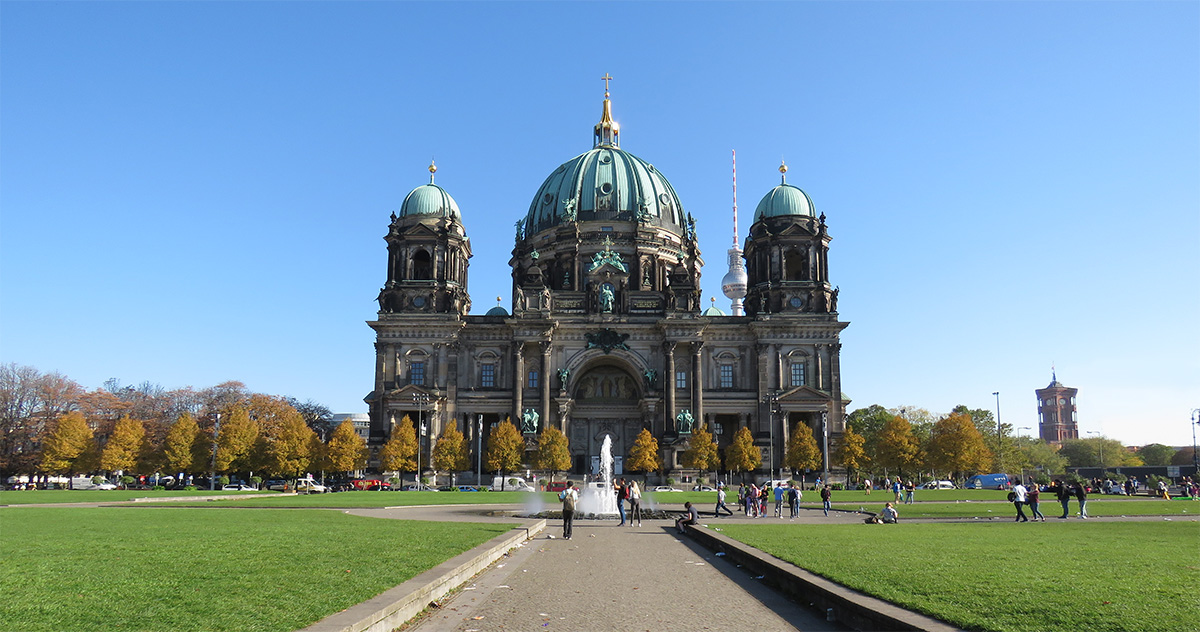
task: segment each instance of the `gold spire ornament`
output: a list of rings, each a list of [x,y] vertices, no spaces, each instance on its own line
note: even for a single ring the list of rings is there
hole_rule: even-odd
[[[434,184],[434,174],[436,173],[437,169],[435,162],[433,158],[431,158],[431,163],[427,170],[430,172],[430,184]]]
[[[594,146],[619,147],[620,125],[613,120],[611,113],[611,104],[609,90],[609,82],[613,78],[607,73],[601,78],[605,83],[605,95],[601,120],[594,126]]]
[[[781,164],[779,168],[779,172],[781,173],[781,183],[786,185],[786,173],[788,170],[788,168],[783,160],[781,158]]]

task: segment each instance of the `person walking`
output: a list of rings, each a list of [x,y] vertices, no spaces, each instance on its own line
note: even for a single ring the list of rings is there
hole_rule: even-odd
[[[905,500],[905,504],[913,504],[914,500],[915,489],[916,487],[914,482],[910,479],[905,486],[905,491],[906,495]]]
[[[902,503],[902,483],[898,477],[892,484],[891,490],[894,496],[894,503]]]
[[[798,516],[798,506],[801,495],[801,493],[794,482],[789,484],[787,491],[787,498],[790,511],[790,518],[793,519]]]
[[[747,513],[746,500],[746,487],[744,483],[741,483],[738,488],[738,494],[737,501],[740,508],[745,515]]]
[[[574,485],[560,492],[559,497],[563,505],[562,513],[563,517],[563,538],[567,540],[571,539],[572,533],[573,519],[579,497],[578,487]]]
[[[1167,484],[1164,480],[1159,480],[1158,485],[1159,496],[1165,500],[1171,500],[1169,493],[1169,488]]]
[[[869,478],[864,481],[864,487],[866,495],[870,495],[872,491],[872,482]]]
[[[1088,519],[1086,508],[1087,498],[1087,488],[1080,482],[1075,482],[1073,488],[1074,494],[1079,503],[1080,509],[1079,515],[1081,519]]]
[[[783,504],[785,495],[785,490],[781,481],[776,481],[773,491],[775,503],[775,517],[782,519]]]
[[[722,511],[726,512],[727,515],[732,516],[733,512],[726,506],[726,493],[724,484],[718,484],[717,501],[714,511],[714,517],[720,517]]]
[[[831,506],[831,489],[829,485],[825,485],[821,490],[820,494],[823,504],[824,515],[828,517]]]
[[[1034,521],[1038,521],[1045,522],[1045,516],[1041,513],[1039,508],[1040,502],[1040,491],[1038,483],[1032,482],[1028,489],[1026,497],[1026,501],[1030,508],[1032,517]]]
[[[628,489],[624,477],[614,484],[614,493],[616,497],[616,502],[620,520],[619,526],[626,526],[626,515],[624,503],[628,496]]]
[[[1051,488],[1054,492],[1062,507],[1062,514],[1059,519],[1067,519],[1069,516],[1069,503],[1072,496],[1072,492],[1066,484],[1061,480],[1055,480]]]
[[[628,485],[628,499],[630,504],[630,508],[629,522],[631,527],[636,519],[637,526],[641,526],[642,522],[641,501],[641,491],[639,485],[634,481],[630,481]]]
[[[1015,522],[1028,522],[1028,518],[1023,511],[1023,507],[1026,501],[1027,493],[1027,488],[1018,481],[1016,485],[1011,490],[1009,496],[1015,507],[1017,513]]]

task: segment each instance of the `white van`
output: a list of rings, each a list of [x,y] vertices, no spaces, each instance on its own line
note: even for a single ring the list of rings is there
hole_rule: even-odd
[[[94,477],[88,476],[81,476],[77,477],[72,477],[70,483],[70,488],[77,490],[99,489],[100,490],[115,490],[117,486],[106,479],[101,479],[99,483],[94,482]]]
[[[522,477],[514,476],[494,476],[492,483],[489,489],[492,491],[522,491],[533,492],[537,490],[528,484]]]

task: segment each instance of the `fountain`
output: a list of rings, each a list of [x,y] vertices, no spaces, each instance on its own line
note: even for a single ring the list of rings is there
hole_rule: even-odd
[[[582,515],[592,514],[598,516],[614,516],[618,515],[617,502],[613,489],[613,470],[612,443],[611,436],[606,434],[601,447],[599,480],[587,483],[581,494],[579,510]]]

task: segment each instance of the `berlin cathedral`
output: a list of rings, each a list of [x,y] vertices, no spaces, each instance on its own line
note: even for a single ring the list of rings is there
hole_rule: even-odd
[[[369,440],[373,456],[405,415],[429,428],[421,449],[421,463],[429,464],[434,441],[448,424],[456,424],[475,452],[495,425],[511,419],[524,434],[531,451],[544,424],[555,424],[569,439],[574,475],[591,474],[605,436],[610,437],[618,470],[639,432],[648,428],[658,442],[664,475],[684,480],[691,474],[678,462],[696,424],[705,424],[723,452],[740,428],[748,427],[763,456],[758,479],[781,469],[788,437],[798,422],[810,426],[826,461],[842,435],[846,405],[840,382],[840,331],[849,324],[838,320],[837,289],[829,284],[827,224],[804,190],[786,182],[786,166],[780,166],[781,183],[762,196],[742,247],[736,226],[722,291],[734,302],[730,315],[701,304],[702,261],[692,217],[657,166],[622,149],[607,86],[600,121],[595,125],[593,148],[557,166],[538,188],[517,228],[509,266],[512,272],[511,313],[498,305],[482,315],[472,315],[468,283],[471,209],[461,210],[449,193],[431,180],[409,193],[387,227],[387,277],[378,297],[377,319],[367,322],[376,332],[375,386],[367,397],[371,420]]]

